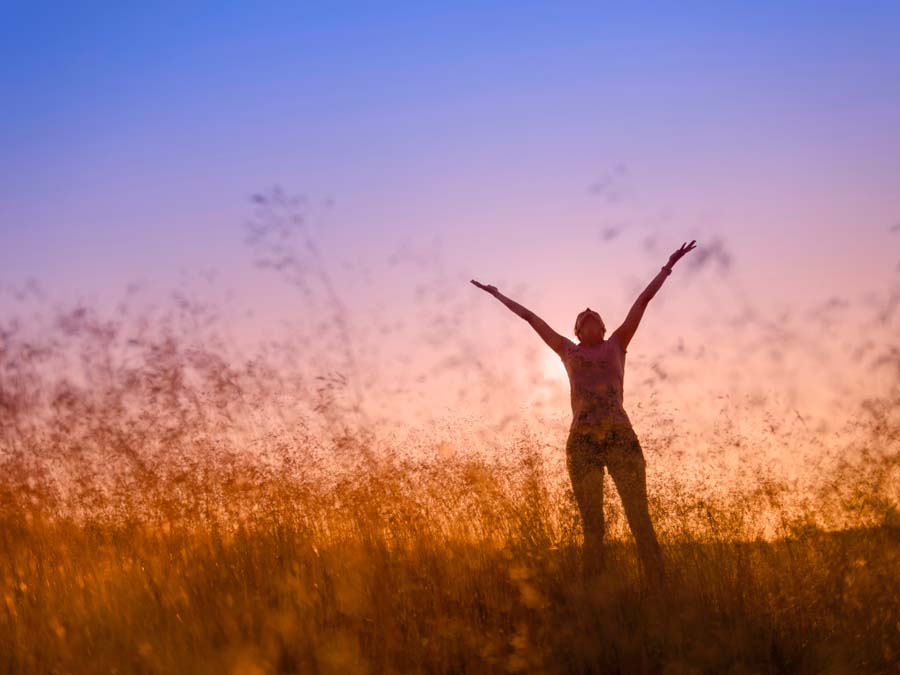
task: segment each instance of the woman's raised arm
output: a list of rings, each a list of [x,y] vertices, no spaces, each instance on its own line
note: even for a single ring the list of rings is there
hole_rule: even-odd
[[[622,347],[626,349],[634,334],[650,301],[662,286],[665,280],[672,270],[672,266],[684,255],[689,251],[695,249],[695,239],[689,243],[685,243],[669,257],[667,264],[661,268],[657,274],[635,301],[622,325],[614,331],[612,335],[616,335]]]
[[[482,284],[473,279],[471,283],[495,297],[521,318],[527,321],[549,347],[556,353],[561,355],[567,339],[556,332],[540,317],[530,310],[500,293],[495,286]]]

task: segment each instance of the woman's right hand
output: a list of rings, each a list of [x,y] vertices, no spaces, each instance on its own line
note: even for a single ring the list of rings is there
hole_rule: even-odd
[[[493,295],[494,295],[499,291],[496,287],[492,285],[486,285],[479,282],[473,279],[472,278],[471,283],[477,287]]]

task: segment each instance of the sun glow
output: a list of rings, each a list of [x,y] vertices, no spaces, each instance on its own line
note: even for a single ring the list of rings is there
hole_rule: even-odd
[[[549,380],[567,382],[567,374],[564,366],[558,354],[549,349],[545,349],[542,354],[541,364],[544,376]]]

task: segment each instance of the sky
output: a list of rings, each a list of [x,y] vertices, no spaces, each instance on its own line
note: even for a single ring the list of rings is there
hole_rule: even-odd
[[[866,336],[890,345],[891,320],[866,325],[863,318],[811,321],[822,306],[874,312],[893,307],[900,268],[900,3],[384,3],[77,3],[5,2],[0,32],[0,276],[6,313],[18,311],[9,294],[32,278],[59,302],[103,304],[137,281],[161,292],[215,276],[238,336],[280,320],[310,319],[295,286],[255,266],[244,228],[254,212],[251,196],[276,187],[308,199],[304,209],[329,268],[329,281],[351,316],[396,326],[384,332],[384,361],[423,368],[440,358],[473,359],[506,387],[488,405],[501,418],[539,400],[564,419],[568,402],[561,363],[504,308],[467,283],[471,277],[496,285],[569,336],[576,314],[587,305],[599,310],[612,330],[673,250],[693,238],[699,244],[661,289],[635,338],[626,377],[626,405],[636,412],[655,390],[643,374],[667,370],[669,407],[680,401],[684,415],[711,411],[706,400],[768,392],[813,415],[860,381],[861,356],[850,356]],[[548,388],[528,386],[520,359],[540,364]],[[426,331],[461,333],[437,349]],[[459,413],[462,405],[451,396],[440,410]],[[664,360],[674,350],[690,358]]]

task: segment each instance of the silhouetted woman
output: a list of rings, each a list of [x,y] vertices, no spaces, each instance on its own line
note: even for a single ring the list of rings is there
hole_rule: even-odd
[[[574,329],[578,344],[557,333],[536,314],[500,293],[496,287],[471,280],[474,285],[488,292],[529,323],[551,349],[559,355],[568,373],[573,417],[566,445],[567,467],[583,523],[585,568],[590,574],[604,568],[603,470],[606,466],[618,490],[630,528],[635,539],[641,564],[650,581],[661,585],[664,575],[662,555],[648,510],[644,456],[638,439],[623,406],[624,365],[627,348],[649,303],[672,270],[672,266],[696,245],[693,239],[679,248],[636,300],[623,323],[604,341],[605,325],[599,314],[588,307],[577,316]]]

